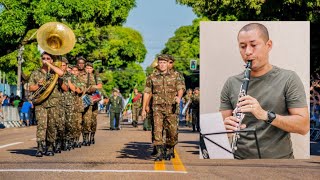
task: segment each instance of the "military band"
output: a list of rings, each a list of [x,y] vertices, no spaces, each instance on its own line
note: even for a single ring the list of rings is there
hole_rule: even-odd
[[[75,42],[75,37],[71,29],[60,23],[55,23],[44,24],[38,31],[40,39],[37,37],[38,42],[40,47],[44,47],[44,51],[41,55],[42,67],[32,72],[29,81],[29,91],[33,93],[29,98],[35,106],[36,118],[38,122],[37,129],[37,148],[36,157],[42,157],[43,155],[52,156],[56,153],[95,144],[95,136],[97,128],[98,102],[102,99],[99,92],[102,88],[102,82],[98,74],[94,71],[93,64],[89,62],[82,56],[77,58],[75,66],[71,66],[68,60],[63,56],[73,49]],[[198,115],[199,94],[197,93],[182,100],[182,97],[186,89],[183,75],[174,69],[174,59],[171,55],[163,54],[157,57],[156,65],[154,66],[154,72],[147,78],[143,96],[135,86],[129,103],[132,109],[133,126],[138,127],[139,116],[142,115],[144,122],[144,130],[151,130],[152,140],[154,147],[155,160],[158,160],[175,158],[174,148],[178,141],[178,134],[180,107],[180,101],[188,101],[188,105],[193,109],[192,118],[193,127],[199,130]],[[112,92],[112,96],[108,98],[107,105],[110,109],[110,130],[120,130],[120,119],[124,109],[124,101],[119,89],[114,88]],[[68,43],[63,44],[56,43],[59,41],[51,41],[52,35],[57,39],[63,40],[68,39]],[[68,37],[58,32],[62,26],[67,31]],[[82,142],[79,141],[82,133]],[[145,120],[147,112],[149,117]],[[199,88],[194,91],[198,92]]]

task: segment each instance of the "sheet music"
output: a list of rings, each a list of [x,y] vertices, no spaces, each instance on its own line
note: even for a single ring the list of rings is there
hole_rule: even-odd
[[[201,133],[203,134],[221,132],[226,132],[223,122],[222,114],[219,112],[217,113],[200,114],[200,125]],[[204,139],[205,145],[210,159],[234,159],[233,155],[206,139]],[[214,135],[210,135],[206,136],[208,138],[223,147],[230,151],[231,151],[231,147],[228,139],[227,134],[218,134]],[[203,159],[203,156],[200,147],[200,158]]]

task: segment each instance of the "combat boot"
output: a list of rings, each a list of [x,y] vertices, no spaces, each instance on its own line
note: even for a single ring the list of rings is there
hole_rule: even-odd
[[[137,121],[133,121],[132,123],[133,127],[137,127],[138,125]]]
[[[175,158],[174,150],[174,146],[169,146],[166,148],[165,159],[168,160],[172,160],[170,159]]]
[[[67,140],[63,140],[63,144],[62,147],[63,151],[67,151],[68,149],[68,145]]]
[[[90,137],[90,144],[95,144],[95,138],[94,140],[95,132],[91,132]]]
[[[84,133],[83,136],[83,141],[82,145],[85,146],[89,146],[89,133]]]
[[[46,156],[54,156],[53,145],[53,143],[52,142],[48,142],[48,147],[47,145],[48,148],[46,154]]]
[[[150,154],[153,156],[157,154],[157,151],[156,146],[153,146],[153,152]]]
[[[87,138],[86,136],[87,141],[86,142],[87,146],[90,146],[91,145],[90,140],[90,133],[88,133],[86,134]]]
[[[158,145],[156,146],[157,154],[155,156],[155,161],[162,161],[163,159],[163,146],[162,145]]]
[[[86,146],[86,140],[87,142],[86,136],[85,132],[84,134],[83,132],[83,139],[82,146]]]
[[[77,148],[81,148],[81,143],[79,141],[79,137],[77,137],[75,141],[75,147]]]
[[[59,141],[61,140],[57,141],[55,151],[55,153],[61,153],[61,141]]]
[[[37,144],[37,151],[35,156],[38,157],[42,157],[43,155],[44,147],[42,142],[40,141],[38,141]]]
[[[196,130],[195,131],[195,126],[196,125],[192,124],[193,131],[191,132],[195,132]]]

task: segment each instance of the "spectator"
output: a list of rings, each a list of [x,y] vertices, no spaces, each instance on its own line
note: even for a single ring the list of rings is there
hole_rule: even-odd
[[[13,101],[13,105],[16,109],[18,107],[21,100],[19,96],[15,96],[14,100]]]
[[[2,106],[10,106],[10,98],[6,95],[4,95],[3,99]]]
[[[29,126],[29,121],[30,117],[29,119],[30,113],[30,109],[33,108],[33,104],[32,104],[30,100],[30,102],[24,99],[24,102],[21,109],[20,114],[20,123],[22,124],[24,119],[25,121],[26,119],[26,125]]]

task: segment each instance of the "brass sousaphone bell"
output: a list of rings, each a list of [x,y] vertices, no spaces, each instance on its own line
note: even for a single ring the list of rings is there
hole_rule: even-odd
[[[75,39],[75,35],[71,29],[63,23],[57,22],[48,22],[40,27],[37,32],[37,41],[41,49],[50,54],[55,55],[62,55],[66,54],[71,51],[74,47],[76,41]],[[56,74],[49,79],[51,80],[46,81],[45,84],[32,94],[29,98],[35,104],[39,104],[48,97],[54,88],[57,82],[59,76],[60,75]],[[61,61],[55,61],[55,65],[59,67],[61,66]]]

